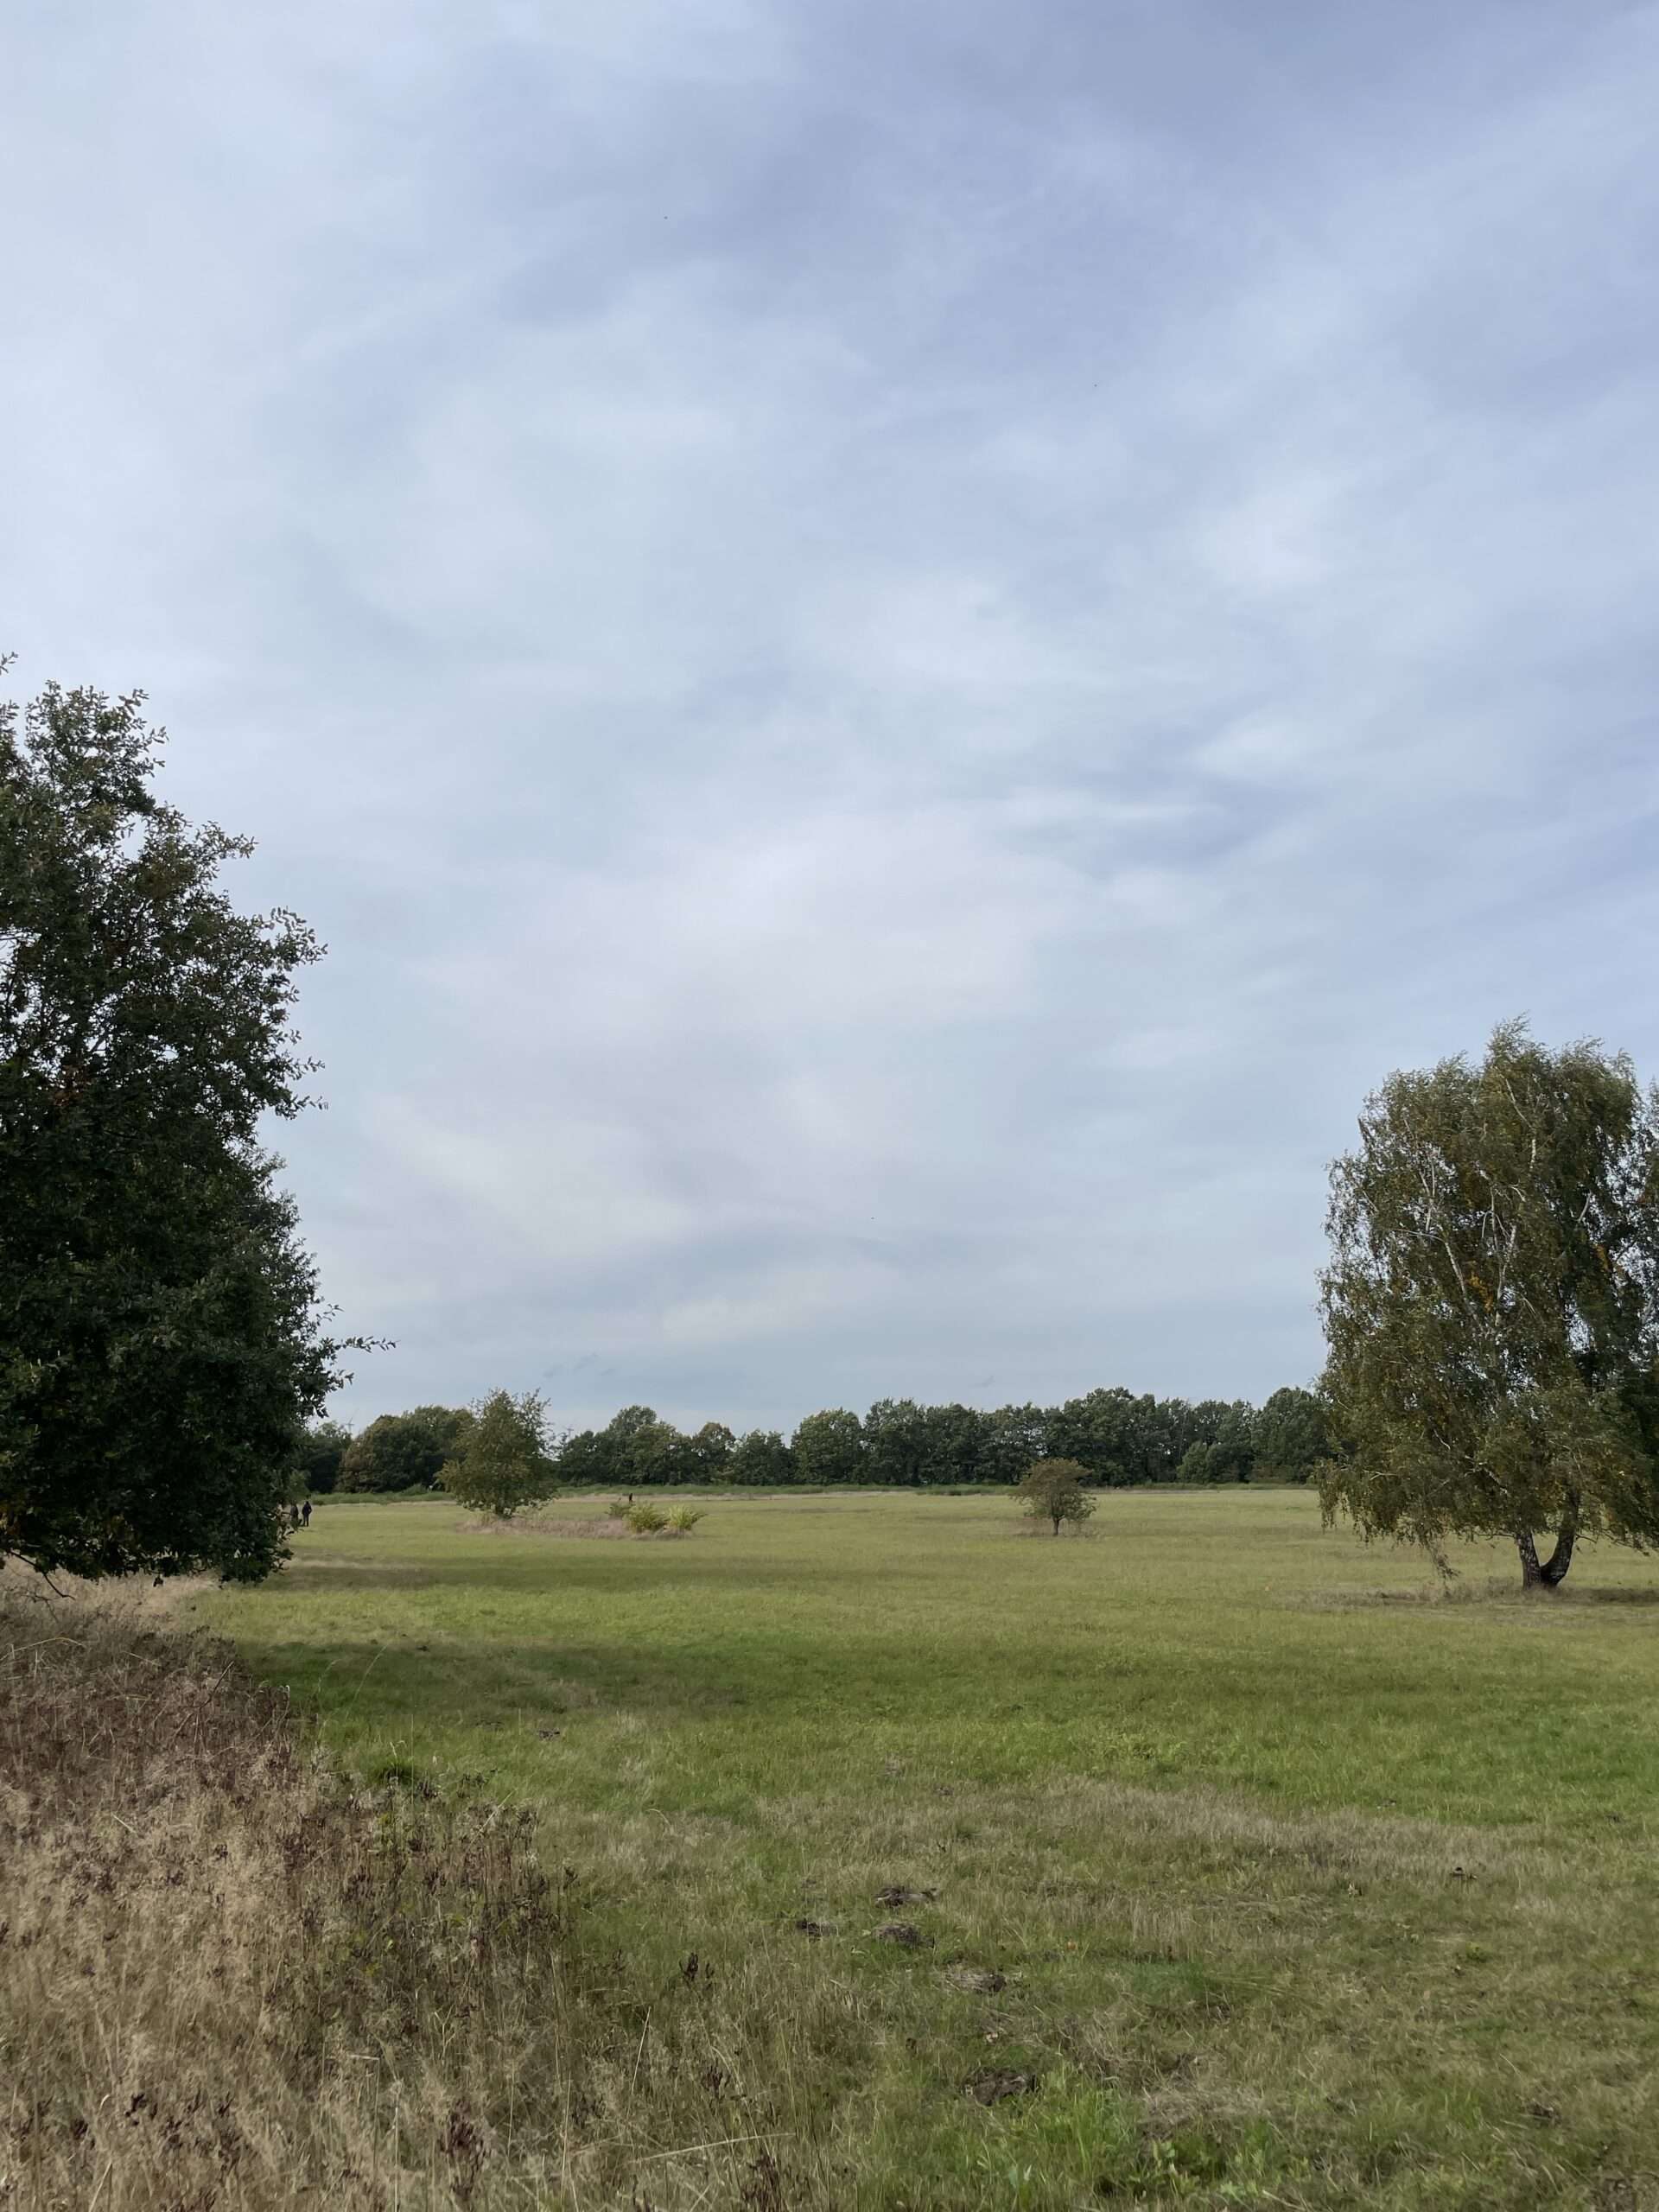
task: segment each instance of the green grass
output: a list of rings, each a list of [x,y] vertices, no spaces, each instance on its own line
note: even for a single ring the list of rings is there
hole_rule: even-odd
[[[196,1601],[264,1675],[317,1707],[340,1757],[393,1788],[436,1771],[537,1808],[549,1861],[576,1866],[642,2005],[690,2003],[680,1968],[690,1952],[715,1967],[728,2037],[743,2037],[747,2148],[703,2152],[671,2126],[676,2089],[640,2061],[600,2127],[570,2119],[563,2150],[577,2202],[724,2203],[785,2204],[938,2207],[1146,2202],[1610,2207],[1659,2202],[1659,1962],[1651,1853],[1659,1748],[1659,1571],[1626,1553],[1591,1554],[1559,1599],[1510,1595],[1513,1554],[1471,1548],[1448,1601],[1423,1561],[1325,1532],[1304,1493],[1107,1494],[1086,1540],[1021,1535],[1013,1505],[998,1497],[721,1497],[683,1540],[466,1531],[457,1509],[424,1503],[346,1512],[325,1503],[272,1584]],[[965,2087],[994,2069],[1033,2083],[984,2107]],[[874,1902],[889,1883],[938,1893],[903,1909]],[[897,1918],[924,1939],[906,1948],[873,1932]]]

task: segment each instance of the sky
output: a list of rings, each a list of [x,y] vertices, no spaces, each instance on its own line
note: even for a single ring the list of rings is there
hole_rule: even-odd
[[[0,22],[0,632],[19,696],[48,679],[143,690],[168,734],[166,795],[260,843],[232,879],[239,902],[298,908],[329,943],[299,1009],[328,1109],[280,1129],[279,1148],[340,1326],[396,1340],[356,1364],[343,1415],[537,1388],[563,1426],[644,1401],[675,1420],[773,1425],[882,1396],[1051,1402],[1097,1386],[1251,1399],[1315,1376],[1326,1168],[1385,1074],[1468,1049],[1517,1013],[1548,1043],[1596,1034],[1657,1075],[1659,450],[1659,6],[1548,0],[300,0],[238,9],[177,0],[11,0]]]

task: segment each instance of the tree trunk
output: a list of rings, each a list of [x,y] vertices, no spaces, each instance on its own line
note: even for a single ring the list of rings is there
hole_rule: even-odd
[[[1056,1513],[1052,1517],[1052,1534],[1056,1539],[1060,1532],[1062,1516]]]
[[[1532,1532],[1518,1530],[1516,1536],[1524,1591],[1556,1588],[1564,1580],[1571,1563],[1578,1531],[1578,1516],[1575,1508],[1569,1508],[1564,1514],[1557,1532],[1554,1550],[1547,1561],[1540,1561]]]

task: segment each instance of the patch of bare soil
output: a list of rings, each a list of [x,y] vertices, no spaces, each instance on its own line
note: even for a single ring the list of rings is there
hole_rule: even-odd
[[[960,1966],[949,1969],[947,1978],[954,1986],[968,1993],[990,1995],[1000,1993],[1007,1986],[1007,1977],[1000,1972],[991,1969],[978,1969]]]
[[[988,2070],[972,2078],[965,2086],[966,2093],[980,2104],[988,2107],[1008,2098],[1028,2094],[1038,2087],[1038,2077],[1031,2073],[1000,2069]]]

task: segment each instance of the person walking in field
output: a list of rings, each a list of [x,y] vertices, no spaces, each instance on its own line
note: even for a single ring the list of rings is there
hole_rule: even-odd
[[[308,1528],[312,1515],[312,1505],[308,1498],[302,1504],[300,1510],[300,1519],[302,1526]]]

